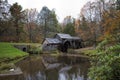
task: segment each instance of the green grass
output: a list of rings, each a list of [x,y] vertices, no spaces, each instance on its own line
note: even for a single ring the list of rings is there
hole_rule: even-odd
[[[61,56],[59,55],[63,52],[60,52],[57,50],[53,51],[49,54],[52,56],[56,57]]]
[[[21,60],[26,56],[29,54],[27,53],[22,51],[14,47],[13,46],[11,43],[4,43],[0,42],[0,74],[3,73],[8,73],[10,68],[14,68],[14,63],[15,63]]]
[[[92,56],[96,54],[97,52],[98,54],[98,51],[92,47],[85,47],[87,48],[83,48],[75,50],[76,53],[83,55]],[[71,52],[72,52],[72,51],[71,50]]]
[[[0,60],[3,59],[7,58],[12,59],[25,56],[28,55],[28,54],[24,52],[19,50],[20,49],[15,48],[9,43],[0,43]]]
[[[9,44],[16,45],[27,45],[34,46],[37,47],[42,45],[39,43],[11,43]]]
[[[86,55],[90,55],[88,56],[95,55],[97,52],[97,50],[83,50],[85,51],[81,51]]]

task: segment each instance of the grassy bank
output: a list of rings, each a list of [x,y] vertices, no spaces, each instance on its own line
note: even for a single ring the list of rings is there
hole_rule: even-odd
[[[87,48],[74,49],[72,49],[68,50],[68,53],[74,54],[78,54],[88,56],[90,57],[95,55],[97,52],[97,50],[95,48],[91,47],[85,47]]]
[[[19,45],[29,46],[28,50],[26,50],[30,53],[35,54],[41,54],[42,52],[42,47],[40,43],[11,43],[9,44],[14,45],[21,46]]]
[[[16,45],[27,45],[34,46],[37,47],[42,45],[39,43],[11,43],[9,44]]]
[[[7,58],[12,59],[25,56],[28,55],[28,54],[13,47],[11,44],[7,43],[0,43],[0,61],[2,59],[6,59]]]
[[[28,55],[28,53],[18,50],[20,49],[15,48],[9,43],[0,43],[0,73],[5,71],[9,69],[10,68],[14,67],[13,64],[18,61],[22,59],[20,58],[22,58]],[[12,64],[12,65],[11,66],[11,64]]]

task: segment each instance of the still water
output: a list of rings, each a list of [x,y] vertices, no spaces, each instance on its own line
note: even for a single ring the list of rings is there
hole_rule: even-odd
[[[89,66],[90,66],[88,61],[84,62],[77,63],[72,65],[73,64],[66,64],[64,63],[66,62],[59,63],[61,64],[65,64],[61,66],[55,68],[47,69],[44,67],[41,61],[41,60],[40,56],[31,56],[17,63],[16,66],[21,68],[21,69],[23,73],[22,75],[14,76],[10,76],[0,77],[0,80],[88,80],[87,75]]]

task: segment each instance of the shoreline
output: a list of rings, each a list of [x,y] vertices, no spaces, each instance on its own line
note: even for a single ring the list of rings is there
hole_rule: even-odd
[[[0,77],[9,76],[14,76],[23,74],[22,70],[20,68],[16,68],[14,71],[10,71],[10,69],[8,73],[4,73],[0,74]]]

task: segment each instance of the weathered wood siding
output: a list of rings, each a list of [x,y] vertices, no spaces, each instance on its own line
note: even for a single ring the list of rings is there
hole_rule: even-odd
[[[50,44],[45,40],[42,46],[42,50],[44,51],[48,51],[57,50],[58,49],[58,45],[52,44]]]

